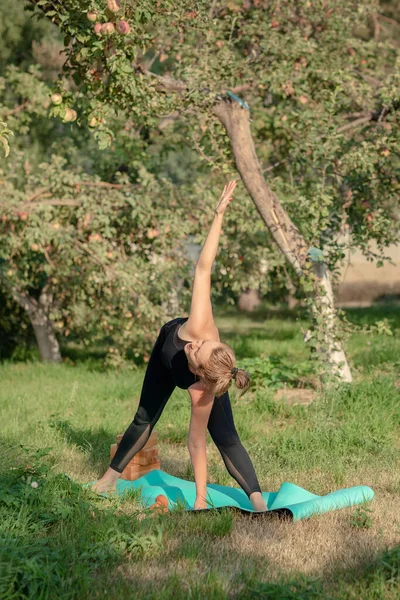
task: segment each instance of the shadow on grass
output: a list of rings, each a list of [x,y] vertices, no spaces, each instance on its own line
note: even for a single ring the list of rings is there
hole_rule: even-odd
[[[342,570],[339,562],[334,565],[330,578],[308,577],[298,573],[289,578],[283,575],[279,581],[262,580],[259,575],[263,570],[262,557],[255,558],[253,554],[230,551],[226,569],[217,569],[221,562],[219,544],[213,527],[198,529],[190,540],[182,541],[177,550],[169,554],[163,561],[164,571],[155,568],[153,578],[151,574],[152,564],[147,562],[149,576],[145,577],[128,567],[127,578],[118,581],[120,598],[129,598],[129,588],[134,582],[136,591],[135,597],[150,600],[185,600],[189,597],[198,600],[208,598],[219,600],[305,600],[347,600],[351,598],[361,598],[365,600],[398,599],[400,545],[381,553],[372,561],[360,561],[358,566],[350,570]],[[185,574],[176,568],[176,564],[183,564],[185,558],[196,562],[201,575],[196,577],[193,569]],[[207,528],[213,536],[215,552],[215,560],[209,555],[206,542],[208,535]],[[229,576],[229,562],[236,566],[242,564],[244,569]],[[192,515],[193,521],[204,516],[200,515]],[[180,515],[176,514],[168,518],[179,519]],[[215,519],[217,515],[209,515],[209,519]]]
[[[392,328],[400,329],[400,304],[385,303],[383,304],[376,304],[370,307],[348,308],[343,309],[349,321],[359,326],[366,325],[371,325],[378,321],[387,318]]]
[[[295,573],[271,582],[267,561],[274,560],[250,551],[251,536],[258,540],[264,530],[269,546],[281,542],[285,533],[280,526],[275,531],[269,518],[256,527],[249,523],[247,541],[243,548],[234,549],[221,543],[231,533],[234,520],[229,513],[191,515],[185,512],[177,512],[140,521],[133,515],[117,513],[114,506],[100,506],[103,500],[92,500],[88,492],[64,476],[52,473],[49,466],[29,458],[33,475],[39,483],[38,490],[32,488],[23,467],[0,474],[0,533],[3,539],[0,549],[1,576],[0,581],[0,597],[6,600],[18,598],[58,598],[62,600],[84,598],[131,599],[133,594],[139,600],[233,599],[242,600],[317,600],[359,598],[366,600],[395,599],[400,581],[400,545],[380,553],[373,560],[367,555],[359,552],[357,534],[349,547],[339,537],[337,546],[332,546],[332,558],[327,565],[327,570],[312,576]],[[343,555],[357,551],[358,564],[349,569],[343,569]],[[77,433],[64,423],[59,426],[72,439],[84,439],[84,433]]]
[[[299,575],[291,580],[280,583],[270,582],[261,582],[254,579],[248,581],[245,589],[236,596],[237,600],[267,599],[272,600],[348,600],[348,598],[361,598],[365,600],[383,600],[387,598],[398,598],[397,593],[400,583],[400,545],[379,554],[374,560],[365,562],[361,561],[356,567],[348,570],[341,569],[340,562],[335,564],[328,578],[313,579]]]
[[[109,465],[110,459],[110,445],[116,441],[116,436],[115,432],[111,433],[102,428],[96,431],[91,428],[84,428],[80,429],[75,427],[67,420],[63,420],[56,418],[50,420],[49,425],[59,433],[69,445],[75,445],[87,458],[88,464],[98,470],[100,477]]]
[[[66,344],[63,344],[61,349],[63,360],[70,364],[74,364],[78,363],[86,366],[89,370],[96,371],[104,371],[104,360],[107,353],[105,347],[98,346],[94,346],[87,348],[75,342]]]

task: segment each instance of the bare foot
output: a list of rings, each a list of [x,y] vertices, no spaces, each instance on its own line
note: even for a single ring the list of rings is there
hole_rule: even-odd
[[[268,510],[265,502],[260,492],[255,492],[250,495],[250,499],[253,506],[253,509],[258,512],[262,511],[266,511]]]
[[[110,467],[109,467],[103,475],[91,488],[94,492],[99,493],[112,492],[116,491],[116,484],[121,474]]]
[[[112,482],[105,480],[99,479],[91,488],[91,490],[99,494],[101,493],[108,492],[112,492],[116,491],[116,484]]]

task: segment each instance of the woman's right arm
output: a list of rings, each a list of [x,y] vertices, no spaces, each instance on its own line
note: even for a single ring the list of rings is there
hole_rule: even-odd
[[[205,390],[202,383],[198,382],[188,388],[191,399],[191,416],[188,439],[188,448],[194,472],[196,491],[195,509],[202,509],[207,508],[207,469],[206,446],[206,438],[207,426],[214,400],[214,396]]]

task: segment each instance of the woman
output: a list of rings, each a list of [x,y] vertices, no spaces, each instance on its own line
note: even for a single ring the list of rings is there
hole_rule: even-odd
[[[94,485],[92,489],[100,493],[114,489],[117,480],[127,464],[146,443],[170,396],[176,386],[188,390],[191,400],[191,415],[188,439],[188,447],[194,471],[196,490],[195,510],[207,508],[206,489],[207,474],[206,461],[206,433],[208,429],[221,454],[228,471],[244,490],[248,496],[255,510],[264,511],[266,507],[252,463],[240,440],[235,428],[229,396],[227,391],[233,379],[239,389],[246,391],[250,382],[247,372],[235,367],[235,357],[231,348],[220,342],[218,330],[214,322],[210,297],[211,270],[217,252],[224,212],[232,199],[231,195],[236,187],[236,181],[231,181],[224,189],[215,211],[214,219],[196,266],[189,318],[177,318],[166,323],[161,329],[147,366],[138,409],[134,419],[124,435],[106,473]]]

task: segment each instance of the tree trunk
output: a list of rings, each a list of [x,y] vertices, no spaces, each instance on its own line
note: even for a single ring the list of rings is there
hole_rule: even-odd
[[[32,324],[42,360],[48,362],[54,362],[58,363],[62,360],[58,341],[55,335],[52,323],[42,310],[38,309],[35,313],[29,314]]]
[[[237,168],[247,189],[255,204],[261,216],[271,233],[276,243],[299,276],[303,274],[302,266],[307,257],[308,245],[281,205],[278,198],[266,183],[258,160],[250,128],[249,114],[247,110],[241,108],[238,104],[227,101],[220,101],[214,108],[214,112],[225,128],[229,137]]]
[[[33,327],[42,361],[58,363],[62,361],[59,344],[54,332],[53,325],[49,317],[49,313],[52,303],[52,294],[50,294],[44,288],[38,301],[31,297],[28,293],[19,291],[14,289],[12,293],[14,298],[22,308],[24,308],[27,312]]]
[[[313,317],[316,323],[317,339],[316,350],[322,363],[326,361],[329,366],[329,372],[321,374],[323,379],[332,375],[343,382],[352,382],[352,375],[344,352],[335,335],[335,327],[336,313],[334,305],[334,297],[329,272],[324,262],[313,262],[313,272],[316,278],[315,282],[314,301],[312,309]]]
[[[249,112],[241,107],[238,103],[221,99],[214,107],[214,113],[226,129],[231,145],[237,168],[246,187],[264,221],[278,246],[299,276],[305,275],[304,264],[307,258],[308,244],[285,211],[276,195],[269,187],[265,181],[257,156],[250,128]],[[341,381],[348,382],[352,380],[350,370],[343,350],[335,335],[335,314],[334,301],[330,279],[324,263],[313,263],[314,274],[317,278],[318,283],[314,298],[313,314],[319,314],[321,318],[316,321],[318,337],[324,337],[323,349],[332,374],[336,375]],[[320,295],[323,289],[324,296]]]

